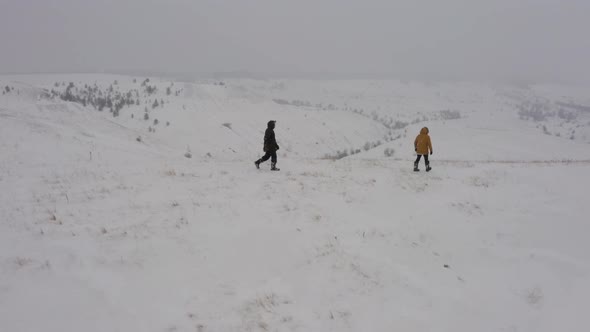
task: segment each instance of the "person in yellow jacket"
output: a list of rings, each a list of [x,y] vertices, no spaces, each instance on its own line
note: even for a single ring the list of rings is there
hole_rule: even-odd
[[[414,163],[414,171],[419,171],[418,166],[420,160],[422,156],[424,156],[425,164],[427,172],[431,170],[430,163],[428,157],[428,155],[433,153],[431,141],[429,134],[429,130],[427,127],[423,127],[420,132],[420,133],[416,138],[414,142],[415,150],[417,157]]]

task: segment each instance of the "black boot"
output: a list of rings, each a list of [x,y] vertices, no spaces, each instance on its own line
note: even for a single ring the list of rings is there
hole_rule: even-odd
[[[280,169],[276,167],[276,161],[275,163],[271,163],[271,170],[274,171],[280,171]]]
[[[260,159],[254,162],[257,169],[261,168],[260,167],[261,160]]]
[[[426,170],[428,173],[431,169],[430,165],[428,164],[430,163],[426,164]]]
[[[412,169],[416,172],[420,170],[418,168],[418,164],[416,161],[414,164],[414,169]]]

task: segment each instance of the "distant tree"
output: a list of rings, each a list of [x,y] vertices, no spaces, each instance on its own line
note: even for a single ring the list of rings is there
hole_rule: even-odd
[[[166,93],[168,96],[171,95],[171,87],[167,87],[166,92]]]
[[[387,157],[391,157],[393,156],[395,152],[393,148],[386,148],[384,151],[384,155]]]
[[[99,97],[97,100],[97,106],[99,111],[102,111],[106,105],[106,99],[102,97]]]
[[[149,120],[149,116],[147,112],[145,113],[144,114],[144,120],[147,120],[145,121]]]
[[[125,100],[121,99],[115,104],[115,110],[117,111],[117,115],[119,111],[122,110],[122,109],[126,104]]]
[[[157,125],[158,125],[159,121],[158,119],[154,119],[154,123],[153,121],[154,126]]]
[[[152,107],[153,109],[158,107],[159,105],[157,98],[152,105]]]

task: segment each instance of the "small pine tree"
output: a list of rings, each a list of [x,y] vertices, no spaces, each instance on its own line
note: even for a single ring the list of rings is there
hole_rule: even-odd
[[[154,109],[158,107],[159,105],[158,100],[157,102],[157,98],[152,105],[153,110]]]
[[[384,155],[387,157],[391,157],[393,156],[395,152],[393,148],[386,148],[384,151]]]
[[[144,114],[144,120],[147,120],[145,121],[149,120],[149,116],[147,112],[145,113]]]

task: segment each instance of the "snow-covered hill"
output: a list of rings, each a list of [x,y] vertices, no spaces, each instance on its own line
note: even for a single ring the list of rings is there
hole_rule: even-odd
[[[565,331],[585,331],[590,325],[584,308],[590,293],[589,206],[585,202],[590,164],[590,99],[581,88],[540,86],[518,87],[455,83],[424,83],[391,81],[251,80],[237,79],[182,82],[165,79],[106,75],[48,75],[40,76],[0,76],[0,122],[0,331]],[[262,137],[268,120],[277,120],[280,172],[269,172],[267,163],[257,171],[252,162],[262,154]],[[412,172],[414,138],[422,126],[429,126],[433,143],[432,172]],[[112,98],[112,105],[97,111],[96,106]],[[129,101],[117,109],[117,103],[129,96]]]

